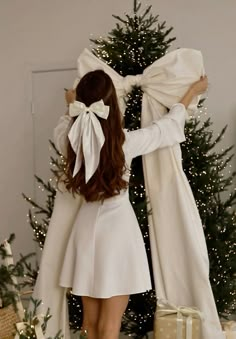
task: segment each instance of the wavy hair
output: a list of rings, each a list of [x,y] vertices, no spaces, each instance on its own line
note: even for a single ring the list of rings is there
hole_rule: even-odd
[[[85,183],[85,169],[84,160],[82,154],[82,166],[74,178],[72,175],[75,163],[76,155],[72,148],[68,139],[65,173],[65,177],[63,180],[68,191],[80,194],[84,197],[86,201],[97,201],[106,199],[119,194],[122,189],[127,189],[128,183],[122,178],[125,171],[125,159],[122,147],[125,139],[122,123],[122,116],[118,104],[117,96],[114,85],[110,77],[102,70],[97,70],[85,74],[81,79],[76,89],[76,100],[82,102],[88,107],[93,103],[102,99],[105,105],[110,106],[109,115],[107,120],[98,117],[105,137],[105,141],[100,153],[100,161],[97,170],[87,183]]]

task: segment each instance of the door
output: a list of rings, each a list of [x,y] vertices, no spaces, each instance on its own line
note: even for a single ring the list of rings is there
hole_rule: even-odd
[[[50,170],[50,156],[56,157],[54,152],[49,148],[49,140],[53,140],[53,130],[59,119],[59,117],[65,114],[67,108],[64,96],[64,88],[71,88],[77,75],[76,69],[70,68],[64,68],[60,69],[50,69],[39,71],[34,71],[32,74],[32,104],[33,136],[33,149],[34,171],[33,176],[35,174],[47,182],[52,178],[52,174]],[[34,200],[41,204],[45,204],[46,198],[46,194],[39,187],[35,179],[34,188]]]

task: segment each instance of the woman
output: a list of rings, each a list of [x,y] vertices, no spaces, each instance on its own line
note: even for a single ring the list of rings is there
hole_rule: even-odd
[[[168,114],[148,127],[134,131],[128,132],[122,129],[122,119],[118,104],[115,88],[109,76],[102,69],[87,73],[81,80],[76,89],[67,91],[66,98],[69,108],[69,115],[62,118],[60,124],[55,130],[55,139],[56,145],[62,145],[61,139],[67,140],[65,146],[60,148],[67,160],[65,175],[61,180],[65,185],[66,189],[73,194],[80,194],[84,199],[75,221],[68,243],[60,278],[60,285],[64,287],[71,287],[73,294],[82,296],[84,317],[83,322],[83,329],[88,330],[88,339],[117,339],[119,335],[122,316],[126,308],[130,294],[140,293],[151,289],[150,274],[144,244],[137,220],[129,200],[128,192],[129,172],[132,159],[137,156],[149,153],[159,148],[167,147],[185,141],[184,126],[186,109],[194,97],[204,92],[207,87],[207,77],[203,77],[192,85],[179,103],[173,105]]]

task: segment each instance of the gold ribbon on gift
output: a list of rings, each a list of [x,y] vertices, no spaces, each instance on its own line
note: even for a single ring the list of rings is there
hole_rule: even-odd
[[[34,327],[35,334],[37,339],[46,339],[46,338],[43,333],[42,326],[43,322],[44,324],[44,320],[45,316],[43,314],[39,314],[39,315],[34,316],[32,320],[32,323]],[[14,339],[20,339],[20,335],[24,332],[28,324],[30,326],[33,326],[26,322],[20,322],[16,324],[16,327],[20,334],[16,334]]]
[[[221,322],[222,328],[225,333],[225,335],[226,339],[236,339],[236,322],[234,321],[224,321],[226,322]]]
[[[174,314],[176,314],[177,329],[176,330],[176,339],[182,339],[183,337],[183,325],[185,319],[186,321],[186,335],[185,339],[192,339],[192,328],[193,318],[195,318],[203,320],[203,315],[201,311],[194,307],[177,306],[167,303],[158,303],[156,312],[155,313],[155,317],[159,318],[162,317]]]

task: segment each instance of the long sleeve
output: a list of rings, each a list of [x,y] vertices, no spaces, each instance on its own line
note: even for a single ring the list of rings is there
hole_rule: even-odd
[[[68,141],[67,135],[72,124],[72,120],[70,116],[69,115],[65,115],[61,117],[60,117],[59,121],[57,125],[54,130],[53,136],[55,145],[58,150],[65,156],[66,156]]]
[[[142,155],[150,153],[159,148],[167,147],[185,141],[184,128],[185,124],[186,110],[184,104],[178,103],[172,106],[168,114],[167,114],[160,119],[155,121],[149,126],[138,130],[132,131],[126,133],[126,141],[124,146],[124,150],[127,157],[132,158]]]

